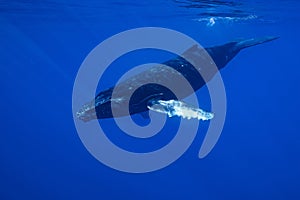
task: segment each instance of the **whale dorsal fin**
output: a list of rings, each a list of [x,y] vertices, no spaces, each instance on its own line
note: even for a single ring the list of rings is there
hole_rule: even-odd
[[[194,52],[198,50],[198,45],[196,44],[192,46],[186,50],[183,54],[183,57],[185,55],[189,55]]]

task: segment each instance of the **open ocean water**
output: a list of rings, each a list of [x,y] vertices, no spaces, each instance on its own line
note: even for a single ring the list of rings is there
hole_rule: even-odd
[[[1,88],[0,181],[0,199],[101,199],[195,199],[199,200],[246,199],[300,199],[300,124],[299,110],[300,95],[299,91],[300,63],[299,51],[300,41],[300,2],[296,0],[242,0],[238,1],[208,0],[157,0],[147,1],[111,0],[93,1],[73,0],[61,1],[55,0],[41,1],[1,0],[0,5],[0,82]],[[148,173],[135,174],[117,171],[101,163],[88,152],[79,137],[73,121],[72,104],[73,85],[81,63],[93,48],[106,39],[120,32],[130,29],[149,26],[169,28],[183,33],[195,39],[204,47],[214,46],[238,39],[268,36],[280,36],[278,40],[245,49],[238,54],[221,72],[226,91],[227,101],[227,111],[225,123],[220,139],[212,151],[203,160],[197,157],[209,122],[201,122],[197,135],[189,149],[175,162],[163,169]],[[173,131],[178,128],[179,118],[171,118],[164,129],[152,142],[150,137],[144,141],[122,134],[110,118],[99,123],[110,132],[107,136],[117,145],[130,151],[145,152],[160,148],[174,137]],[[170,55],[161,55],[156,51],[143,51],[117,60],[105,73],[101,80],[99,87],[103,89],[113,85],[124,73],[136,65],[151,62],[164,62]],[[205,110],[210,110],[210,101],[206,87],[197,92],[199,103]],[[137,123],[143,124],[145,119],[134,116]]]

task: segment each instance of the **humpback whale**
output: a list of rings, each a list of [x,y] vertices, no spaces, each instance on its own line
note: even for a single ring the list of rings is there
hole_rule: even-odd
[[[185,78],[190,84],[193,90],[196,91],[205,85],[207,81],[211,80],[218,71],[225,67],[227,63],[235,57],[242,49],[277,39],[279,37],[263,37],[261,38],[255,38],[244,40],[233,41],[224,44],[203,49],[195,45],[186,50],[183,54],[165,62],[160,65],[154,66],[132,77],[127,79],[112,87],[100,92],[94,99],[84,105],[76,114],[79,119],[86,122],[95,119],[100,119],[125,116],[139,113],[143,113],[149,110],[167,114],[169,117],[176,116],[206,120],[213,118],[213,114],[202,110],[186,103],[180,100],[192,94],[189,91],[182,88],[179,96],[174,94],[170,89],[160,84],[160,79],[169,82],[173,82],[179,74]],[[208,54],[213,61],[216,67],[212,67],[208,64],[203,65],[203,57]],[[128,91],[133,88],[137,88],[129,97]],[[140,84],[144,81],[149,79],[149,84]],[[113,91],[118,88],[117,93],[113,95]],[[112,112],[113,109],[118,109],[117,113]],[[165,66],[168,66],[170,70],[166,70]],[[129,105],[129,108],[125,106],[123,105]],[[189,63],[186,58],[189,58]],[[203,76],[205,73],[205,79]]]

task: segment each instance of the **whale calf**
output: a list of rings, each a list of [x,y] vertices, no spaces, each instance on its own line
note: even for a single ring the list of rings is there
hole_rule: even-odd
[[[160,65],[154,66],[112,87],[98,93],[94,99],[83,105],[81,109],[76,113],[77,118],[86,122],[95,119],[100,119],[124,116],[147,112],[149,110],[167,114],[170,117],[177,116],[190,119],[195,118],[203,120],[208,120],[213,118],[213,114],[194,107],[183,102],[181,100],[191,94],[191,92],[182,88],[181,92],[175,96],[173,92],[168,88],[160,84],[161,81],[177,84],[173,82],[179,74],[185,78],[190,84],[194,92],[202,87],[220,70],[225,67],[227,63],[235,57],[242,49],[277,39],[279,37],[263,37],[244,40],[233,41],[221,45],[210,47],[204,49],[195,45],[186,50],[183,54],[165,62]],[[203,62],[203,58],[208,54],[214,63]],[[133,88],[138,88],[128,97],[129,92]],[[112,108],[119,111],[113,114]],[[112,92],[118,87],[117,94]],[[148,80],[150,84],[141,84]],[[212,67],[211,64],[215,64],[217,67]],[[165,66],[169,67],[167,71]],[[189,58],[189,63],[186,58]],[[203,76],[205,73],[205,79]]]

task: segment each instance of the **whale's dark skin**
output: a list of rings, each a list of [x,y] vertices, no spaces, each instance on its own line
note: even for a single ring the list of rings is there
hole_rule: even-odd
[[[122,82],[116,86],[109,89],[102,91],[96,96],[94,100],[84,105],[82,109],[76,113],[78,118],[84,121],[88,121],[94,119],[99,119],[117,117],[128,115],[128,107],[124,106],[129,104],[129,115],[148,111],[149,102],[154,99],[161,100],[181,99],[190,95],[191,93],[182,88],[180,94],[176,96],[167,88],[159,84],[163,80],[171,83],[175,78],[175,73],[173,78],[172,72],[167,73],[163,67],[158,65],[151,68]],[[198,47],[197,45],[193,46],[187,50],[180,56],[162,63],[174,69],[183,75],[186,80],[188,80],[194,91],[196,91],[206,84],[206,82],[213,78],[217,71],[225,67],[228,62],[235,57],[238,52],[244,48],[252,46],[277,39],[277,37],[265,37],[263,38],[242,40],[230,42],[219,46],[215,46],[203,49]],[[217,67],[212,67],[210,61],[203,61],[207,53],[211,58]],[[144,85],[140,83],[148,79],[157,84],[148,84]],[[134,88],[133,86],[138,89],[134,91],[132,97],[128,96],[130,88]],[[119,88],[117,93],[112,98],[112,93],[115,87]],[[113,115],[111,107],[113,105],[118,112]],[[199,70],[202,72],[200,76]],[[204,73],[205,78],[202,77]]]

